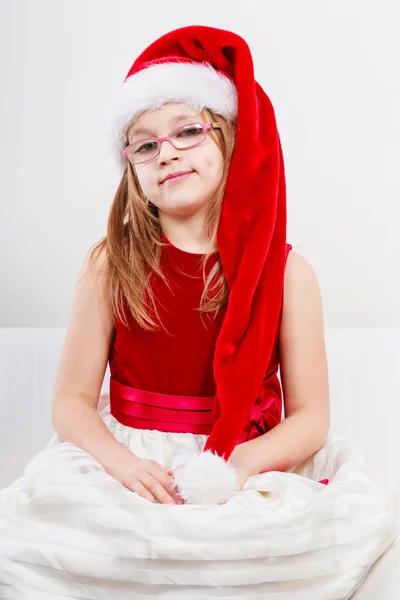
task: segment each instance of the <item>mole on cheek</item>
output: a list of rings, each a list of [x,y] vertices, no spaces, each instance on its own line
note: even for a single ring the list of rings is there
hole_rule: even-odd
[[[211,168],[213,165],[213,160],[211,158],[207,158],[209,159],[206,159],[206,166],[207,168]]]

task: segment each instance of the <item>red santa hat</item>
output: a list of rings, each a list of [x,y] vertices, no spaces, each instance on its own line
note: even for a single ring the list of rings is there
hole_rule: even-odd
[[[232,32],[207,26],[189,26],[171,31],[158,39],[141,53],[132,66],[115,100],[112,112],[112,129],[117,156],[122,160],[122,152],[126,145],[126,130],[141,112],[158,108],[167,102],[183,102],[197,110],[209,108],[228,119],[237,118],[236,141],[225,192],[217,236],[217,242],[223,269],[229,289],[229,299],[226,313],[215,348],[214,371],[217,392],[215,401],[214,424],[205,446],[205,461],[213,454],[228,460],[246,424],[260,388],[275,344],[283,293],[286,240],[286,199],[283,157],[272,104],[261,86],[255,81],[252,57],[247,43],[238,35]],[[193,470],[185,484],[183,472],[175,478],[182,489],[196,477]],[[230,492],[224,489],[222,495],[226,500]]]

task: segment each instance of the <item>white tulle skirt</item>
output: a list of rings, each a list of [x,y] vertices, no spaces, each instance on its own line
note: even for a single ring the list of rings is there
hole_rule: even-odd
[[[195,600],[206,599],[331,600],[348,599],[362,583],[372,565],[395,541],[398,524],[394,500],[369,477],[362,458],[346,441],[330,438],[319,452],[290,472],[271,472],[250,478],[242,491],[222,506],[152,504],[128,490],[106,473],[98,462],[85,452],[55,436],[48,446],[29,463],[23,476],[0,493],[0,599],[39,600],[55,599],[148,600],[155,598]],[[170,470],[183,463],[203,448],[206,436],[131,429],[117,422],[106,407],[100,415],[113,435],[140,457],[153,459]],[[326,487],[317,481],[326,478],[331,481]]]

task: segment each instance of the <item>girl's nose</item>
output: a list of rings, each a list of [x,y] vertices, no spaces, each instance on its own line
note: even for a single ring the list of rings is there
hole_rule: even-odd
[[[167,140],[163,140],[165,141],[161,142],[159,157],[158,158],[159,162],[162,162],[172,160],[178,157],[180,151],[175,149],[171,143]]]

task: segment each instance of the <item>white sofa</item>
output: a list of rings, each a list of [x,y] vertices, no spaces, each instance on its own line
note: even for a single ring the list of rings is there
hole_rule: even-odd
[[[400,494],[400,471],[399,467],[400,443],[399,431],[400,411],[400,329],[326,329],[326,340],[329,366],[331,397],[331,430],[358,443],[377,482]],[[65,333],[65,328],[0,328],[0,378],[1,390],[0,413],[0,454],[1,458],[0,489],[22,474],[25,465],[37,452],[43,448],[53,433],[50,420],[50,407],[53,387]],[[378,561],[359,590],[353,595],[354,600],[394,600],[400,597],[400,545],[396,545]],[[108,371],[103,383],[102,392],[108,391]]]

